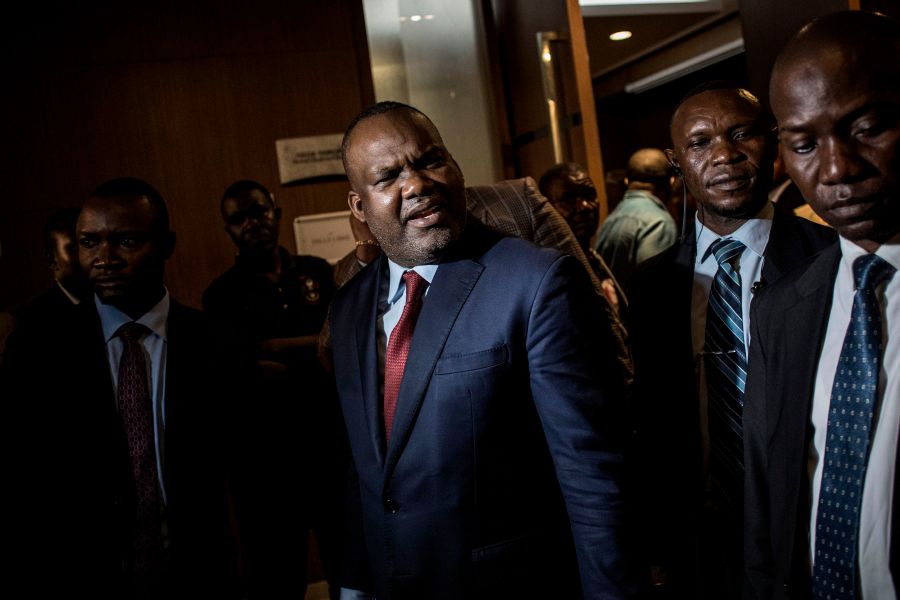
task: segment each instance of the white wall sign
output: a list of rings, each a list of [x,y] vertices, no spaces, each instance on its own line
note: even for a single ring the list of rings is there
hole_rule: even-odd
[[[344,171],[341,159],[340,147],[343,133],[283,139],[275,140],[278,163],[280,183],[285,184],[314,177],[334,175],[343,175]]]
[[[355,248],[355,242],[349,222],[350,210],[296,217],[293,222],[297,254],[315,255],[324,258],[334,264]]]

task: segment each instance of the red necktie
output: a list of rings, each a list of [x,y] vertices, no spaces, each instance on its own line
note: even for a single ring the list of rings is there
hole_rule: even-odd
[[[421,294],[429,283],[414,271],[410,270],[403,273],[403,278],[406,284],[406,302],[399,320],[392,332],[386,350],[384,376],[384,420],[386,440],[390,439],[391,431],[396,408],[398,394],[415,326],[421,307]]]
[[[160,494],[156,461],[152,405],[147,364],[141,340],[150,330],[145,326],[132,322],[121,326],[116,334],[123,340],[124,348],[119,365],[117,398],[119,412],[127,439],[133,470],[136,498],[136,515],[133,542],[134,558],[133,573],[136,577],[151,576],[160,572],[162,567],[162,536],[160,506]]]

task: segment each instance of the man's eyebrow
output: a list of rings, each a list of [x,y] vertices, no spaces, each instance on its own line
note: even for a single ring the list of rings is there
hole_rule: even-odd
[[[799,124],[797,125],[787,124],[789,125],[778,125],[778,133],[784,132],[791,133],[802,133],[807,132],[808,128]]]
[[[374,176],[383,176],[397,170],[399,168],[395,165],[382,165],[380,166],[375,166],[370,169],[369,173]]]

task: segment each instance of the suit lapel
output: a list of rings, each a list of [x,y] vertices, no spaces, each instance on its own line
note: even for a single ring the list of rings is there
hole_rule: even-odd
[[[795,376],[790,379],[791,392],[782,396],[797,399],[793,402],[785,402],[772,413],[781,415],[772,425],[785,418],[790,431],[805,431],[814,390],[815,376],[828,319],[837,264],[840,258],[840,246],[835,245],[822,252],[810,265],[804,274],[795,282],[796,303],[784,309],[782,325],[791,334],[782,336],[786,348],[784,356],[791,361],[791,371]],[[795,437],[795,449],[805,453],[805,441]]]
[[[799,561],[787,571],[800,567],[808,550],[808,524],[809,506],[809,482],[806,475],[808,451],[812,433],[809,424],[817,369],[831,305],[833,284],[840,255],[840,247],[836,244],[821,253],[794,284],[796,303],[783,309],[780,325],[786,333],[779,340],[785,347],[782,356],[786,364],[783,368],[789,373],[780,380],[785,389],[775,398],[769,398],[768,402],[780,402],[779,406],[769,406],[768,412],[775,417],[768,424],[769,446],[779,453],[783,452],[783,464],[798,467],[783,469],[786,510],[797,510],[798,516],[784,532],[785,548],[792,548],[791,561]],[[778,441],[772,444],[777,432]]]
[[[774,213],[771,232],[763,254],[764,258],[761,279],[763,285],[775,281],[786,270],[785,258],[793,256],[797,258],[804,256],[800,248],[790,248],[790,243],[794,238],[788,230],[789,224],[780,210],[776,208]]]
[[[431,284],[417,322],[404,371],[404,376],[400,387],[391,438],[386,457],[385,482],[389,480],[392,471],[406,442],[431,378],[436,362],[442,351],[451,330],[462,307],[483,271],[483,266],[469,258],[458,258],[441,264]]]

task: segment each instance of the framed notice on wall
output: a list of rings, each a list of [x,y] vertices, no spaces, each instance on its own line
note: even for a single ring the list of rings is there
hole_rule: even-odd
[[[297,254],[303,254],[319,256],[334,264],[355,248],[355,242],[348,219],[351,214],[349,210],[296,217],[293,222],[296,250]]]
[[[316,177],[344,175],[340,147],[343,133],[275,140],[280,182],[286,184]]]

